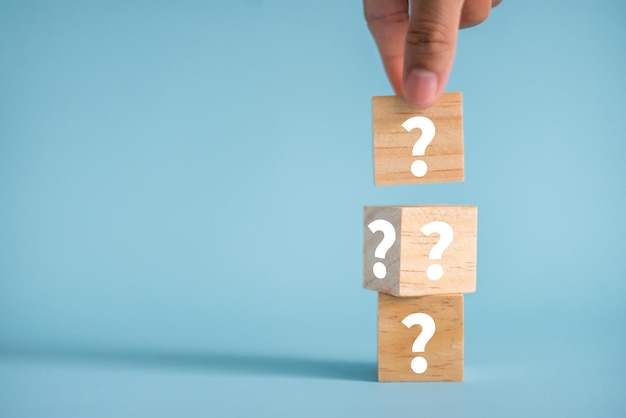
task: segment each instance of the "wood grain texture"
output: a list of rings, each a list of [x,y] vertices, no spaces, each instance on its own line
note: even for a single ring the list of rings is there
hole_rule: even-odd
[[[390,382],[411,381],[462,381],[464,365],[463,304],[463,294],[438,295],[408,298],[399,298],[379,293],[378,306],[378,380]],[[403,319],[413,313],[425,313],[433,318],[435,325],[435,332],[426,345],[424,352],[413,352],[413,343],[422,331],[420,324],[409,328],[402,323]],[[424,357],[427,362],[427,369],[420,374],[414,372],[411,367],[412,360],[418,356]]]
[[[372,97],[373,114],[374,180],[376,185],[384,185],[443,182],[459,182],[464,180],[464,161],[462,107],[462,94],[457,93],[444,93],[438,103],[424,111],[417,111],[409,106],[401,96],[384,96]],[[414,144],[419,140],[421,133],[420,128],[408,131],[401,125],[412,116],[426,116],[435,124],[435,137],[425,150],[424,157],[417,157],[412,154]],[[411,164],[418,159],[422,160],[428,165],[428,172],[422,177],[417,177],[411,173]]]
[[[477,206],[433,206],[373,206],[364,208],[364,243],[363,286],[368,289],[396,296],[408,297],[441,294],[467,293],[476,291],[477,227]],[[441,237],[438,233],[427,235],[421,230],[424,225],[435,221],[446,222],[453,230],[453,238],[439,260],[429,260],[431,251]],[[396,241],[383,259],[375,257],[375,250],[383,238],[382,232],[372,233],[367,226],[375,219],[384,219],[390,221],[396,231]],[[443,269],[443,276],[437,280],[428,279],[426,272],[430,264],[440,264]],[[377,279],[373,273],[373,264],[381,260],[387,267],[387,275],[382,279]]]

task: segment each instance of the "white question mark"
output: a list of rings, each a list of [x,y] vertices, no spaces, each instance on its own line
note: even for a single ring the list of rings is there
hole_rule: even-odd
[[[374,253],[375,257],[384,259],[388,250],[391,248],[396,239],[396,232],[394,227],[388,220],[378,219],[369,223],[368,227],[372,233],[383,231],[383,239],[376,248]],[[376,262],[373,266],[373,272],[376,278],[381,279],[385,278],[387,271],[385,265],[381,262]]]
[[[435,332],[435,323],[432,317],[424,313],[412,313],[403,319],[402,322],[405,326],[409,328],[415,325],[419,324],[422,329],[420,333],[413,343],[412,352],[424,352],[426,344],[430,341]],[[429,365],[423,356],[417,356],[411,362],[411,367],[414,372],[418,374],[424,373]]]
[[[420,128],[422,133],[414,145],[412,151],[412,156],[424,156],[427,146],[431,143],[435,136],[435,125],[430,119],[424,116],[414,116],[405,121],[402,125],[405,130],[410,131],[416,128]],[[427,173],[428,169],[427,164],[422,160],[415,160],[411,166],[411,171],[414,176],[418,177],[422,177]]]
[[[431,250],[429,256],[429,260],[440,260],[444,251],[445,251],[452,241],[454,235],[452,227],[447,223],[439,221],[431,222],[425,225],[421,228],[421,232],[428,236],[434,233],[438,233],[440,237],[437,243]],[[427,277],[431,280],[435,281],[440,279],[443,275],[443,267],[438,264],[431,264],[427,269]]]

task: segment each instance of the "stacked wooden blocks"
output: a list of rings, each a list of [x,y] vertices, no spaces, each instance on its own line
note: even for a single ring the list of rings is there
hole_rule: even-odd
[[[463,293],[474,292],[476,285],[477,207],[473,206],[386,206],[364,207],[364,287],[379,292],[378,307],[378,381],[462,381],[464,354],[463,324],[464,320]],[[464,181],[464,169],[461,93],[446,93],[435,106],[420,112],[409,107],[401,97],[373,97],[374,168],[376,185]]]

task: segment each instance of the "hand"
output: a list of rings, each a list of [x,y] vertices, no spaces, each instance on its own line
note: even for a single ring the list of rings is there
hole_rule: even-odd
[[[486,20],[492,7],[496,6],[502,0],[410,0],[411,12],[409,16],[409,0],[364,0],[364,9],[367,22],[378,48],[388,77],[397,94],[402,94],[410,105],[417,108],[425,108],[434,104],[442,93],[447,82],[453,63],[456,46],[458,29],[474,26]]]

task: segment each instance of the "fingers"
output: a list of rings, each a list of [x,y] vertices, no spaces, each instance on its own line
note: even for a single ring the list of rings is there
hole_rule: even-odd
[[[492,7],[493,7],[501,2],[501,0],[466,0],[462,8],[461,19],[459,27],[462,29],[478,25],[487,19],[490,13]]]
[[[502,0],[410,0],[410,18],[409,13],[408,0],[364,0],[365,17],[378,48],[388,77],[397,94],[403,94],[409,104],[417,108],[426,108],[434,104],[441,95],[449,77],[455,54],[458,29],[474,26],[484,21],[489,15],[491,8],[499,4]]]
[[[417,108],[426,108],[434,104],[440,96],[446,84],[452,65],[456,48],[457,36],[464,4],[463,0],[411,0],[411,16],[406,38],[405,52],[403,93],[405,98],[410,105]]]
[[[364,9],[366,21],[380,53],[386,73],[397,95],[402,94],[402,80],[404,56],[404,47],[406,34],[408,27],[409,19],[408,0],[364,0]]]

